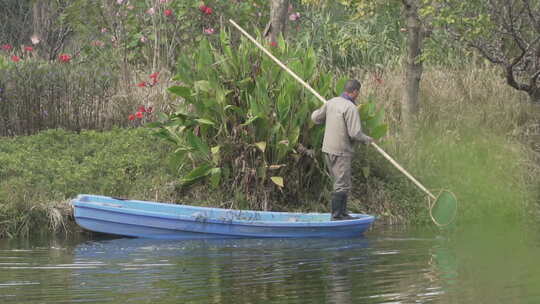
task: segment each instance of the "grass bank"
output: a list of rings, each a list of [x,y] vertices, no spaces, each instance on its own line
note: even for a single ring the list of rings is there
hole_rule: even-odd
[[[510,89],[498,76],[494,69],[474,69],[470,71],[426,71],[422,84],[422,105],[416,135],[410,138],[404,137],[399,126],[399,101],[402,75],[399,71],[383,73],[381,83],[367,74],[363,77],[364,96],[371,95],[386,108],[386,119],[390,126],[390,134],[379,144],[431,190],[448,189],[455,193],[459,201],[459,222],[474,222],[485,219],[502,218],[506,221],[520,220],[538,214],[538,197],[540,169],[537,149],[540,133],[539,119],[540,111],[526,101],[526,97]],[[241,208],[244,195],[228,192],[225,184],[220,191],[208,191],[209,186],[201,182],[185,188],[178,187],[178,172],[169,165],[171,148],[167,143],[153,136],[143,127],[102,132],[84,131],[78,133],[61,130],[48,130],[35,135],[0,139],[0,237],[24,236],[36,231],[64,231],[68,229],[71,213],[69,200],[79,193],[91,193],[167,202],[175,202],[231,208]],[[380,215],[388,222],[429,223],[425,195],[373,149],[360,145],[354,165],[354,189],[351,196],[350,210]],[[328,190],[322,190],[320,200],[296,206],[294,211],[328,211]],[[276,208],[288,205],[276,202]]]
[[[149,134],[147,129],[115,129],[106,132],[86,131],[78,133],[61,130],[48,130],[35,135],[0,139],[0,222],[0,237],[24,236],[37,231],[65,231],[71,214],[69,200],[79,193],[95,193],[125,197],[169,200],[174,177],[167,165],[168,146]]]
[[[477,222],[496,218],[511,221],[535,218],[539,211],[540,141],[540,106],[529,104],[527,96],[510,88],[495,68],[472,68],[467,70],[425,70],[421,86],[421,106],[415,135],[410,138],[405,137],[399,125],[399,111],[401,72],[385,72],[382,84],[369,77],[365,77],[365,94],[373,96],[386,106],[388,122],[391,126],[390,133],[381,145],[431,190],[448,189],[455,193],[459,201],[459,222]],[[391,174],[374,179],[381,181],[358,195],[361,199],[358,206],[367,206],[376,211],[381,204],[391,211],[389,216],[398,220],[404,216],[410,220],[422,222],[428,221],[425,197],[419,190],[401,186],[400,190],[394,191],[395,179],[406,179],[396,170],[378,170],[379,174]],[[386,161],[381,157],[373,156],[371,160],[378,164]],[[408,194],[419,193],[420,197]],[[366,183],[373,184],[373,178]]]

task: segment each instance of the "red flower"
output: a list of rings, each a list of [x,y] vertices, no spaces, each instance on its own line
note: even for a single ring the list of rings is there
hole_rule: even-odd
[[[26,46],[25,45],[24,50],[28,52],[32,52],[33,51],[33,47],[31,46]]]
[[[136,113],[135,116],[140,119],[141,118],[143,118],[143,113],[139,111],[139,112]]]
[[[169,9],[165,9],[167,10],[164,10],[164,15],[168,17],[173,15],[173,11]]]
[[[212,8],[205,5],[201,5],[199,8],[201,12],[207,15],[211,15],[213,11],[213,9]]]
[[[11,57],[12,61],[17,62],[21,61],[20,60],[20,57],[15,55],[14,55]]]
[[[135,119],[135,115],[131,114],[132,115],[129,115],[128,119],[131,121]]]
[[[208,28],[203,30],[205,34],[211,35],[215,33],[215,29],[213,28]]]
[[[8,44],[5,44],[1,46],[2,50],[9,51],[13,48],[12,45]]]
[[[138,83],[137,86],[140,87],[146,87],[146,85],[147,87],[146,82],[143,81],[143,82]]]
[[[138,112],[143,112],[141,113],[147,112],[146,108],[144,106],[140,106],[138,110]]]
[[[274,41],[272,41],[271,43],[270,41],[270,46],[273,47],[277,47],[278,45],[278,43]]]
[[[71,55],[67,54],[60,54],[59,56],[59,60],[62,62],[66,63],[70,62],[71,58],[72,58]]]
[[[152,85],[154,85],[158,82],[159,72],[156,72],[154,73],[149,76],[153,81],[152,80]]]

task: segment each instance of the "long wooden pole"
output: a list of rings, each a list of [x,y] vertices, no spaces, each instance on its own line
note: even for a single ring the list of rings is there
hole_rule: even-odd
[[[324,103],[326,103],[326,100],[306,82],[298,76],[265,48],[242,28],[236,23],[231,19],[228,21],[234,26],[245,36],[267,55],[282,68],[290,74],[294,78],[298,81],[307,89],[312,93],[320,100]],[[437,198],[409,173],[402,167],[389,155],[381,148],[373,142],[370,144],[399,170],[406,176],[416,185],[427,194],[434,200]]]
[[[428,190],[418,181],[409,173],[402,167],[389,155],[381,148],[376,144],[373,142],[370,144],[375,147],[378,152],[380,153],[389,161],[399,170],[406,176],[416,185],[434,200],[436,200],[436,197]]]

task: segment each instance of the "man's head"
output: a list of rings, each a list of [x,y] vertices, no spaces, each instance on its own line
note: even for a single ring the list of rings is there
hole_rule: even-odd
[[[360,88],[361,88],[361,84],[358,80],[352,79],[351,79],[347,81],[344,88],[344,92],[354,100],[356,99],[359,94]]]

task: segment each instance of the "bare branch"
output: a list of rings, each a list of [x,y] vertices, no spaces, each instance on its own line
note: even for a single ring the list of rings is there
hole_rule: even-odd
[[[470,46],[476,49],[487,59],[492,63],[502,65],[500,64],[505,64],[505,62],[493,56],[487,51],[487,47],[479,44],[476,42],[470,42],[469,45]]]
[[[525,51],[526,48],[524,40],[519,34],[516,30],[515,20],[516,21],[520,22],[518,16],[522,13],[520,13],[516,16],[514,16],[514,5],[513,7],[514,2],[510,1],[505,1],[506,10],[507,12],[506,16],[508,19],[507,23],[503,15],[503,20],[501,20],[502,24],[506,26],[507,27],[506,29],[510,32],[513,39],[521,50]]]
[[[524,57],[533,46],[539,41],[540,41],[540,37],[538,37],[517,57],[513,59],[511,63],[506,64],[506,73],[507,83],[511,86],[517,89],[529,92],[531,88],[536,87],[536,81],[533,82],[533,79],[539,76],[533,76],[530,85],[521,84],[516,82],[514,75],[514,70],[516,66]],[[535,75],[540,74],[539,70]]]
[[[531,85],[535,84],[540,78],[540,70],[539,70],[532,76],[531,81]]]
[[[528,53],[531,48],[533,48],[535,44],[539,41],[540,41],[540,36],[539,36],[530,44],[528,46],[520,55],[521,56],[516,57],[512,64],[512,66],[514,66],[522,60],[524,56]]]
[[[518,90],[527,91],[531,90],[530,89],[530,86],[519,83],[515,80],[513,68],[515,66],[510,64],[506,66],[506,75],[507,83],[511,86]]]
[[[528,0],[522,0],[527,11],[528,15],[531,20],[531,22],[533,23],[533,27],[539,34],[540,32],[540,20],[536,18],[530,5],[530,1]]]

